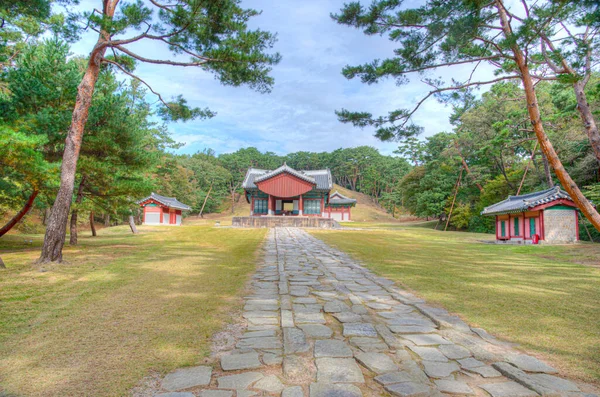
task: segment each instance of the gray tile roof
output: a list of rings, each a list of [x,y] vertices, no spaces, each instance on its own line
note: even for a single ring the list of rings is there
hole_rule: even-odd
[[[168,207],[183,210],[191,210],[191,207],[178,201],[175,197],[170,197],[162,196],[152,192],[151,195],[137,202],[139,204],[149,199],[153,199],[162,204]]]
[[[329,203],[334,205],[339,204],[337,205],[352,204],[356,204],[357,200],[356,199],[352,199],[343,195],[336,190],[335,192],[330,195],[330,198]],[[339,198],[337,197],[332,197],[335,196],[339,196]]]
[[[510,196],[506,199],[500,202],[487,207],[480,213],[483,215],[491,215],[515,213],[523,212],[539,205],[545,204],[558,199],[566,199],[572,201],[570,196],[558,186],[541,191],[517,196]]]
[[[331,173],[330,173],[329,169],[317,170],[295,170],[285,164],[274,170],[268,170],[253,168],[249,168],[242,184],[242,187],[247,190],[257,189],[256,183],[270,178],[281,173],[286,172],[308,182],[315,184],[314,190],[329,191],[333,186]]]

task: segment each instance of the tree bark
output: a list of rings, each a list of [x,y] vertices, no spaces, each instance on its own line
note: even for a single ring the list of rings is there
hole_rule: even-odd
[[[544,168],[544,171],[546,179],[546,184],[547,184],[549,188],[554,187],[554,181],[553,181],[548,160],[545,154],[542,151],[542,160]]]
[[[46,231],[41,253],[38,263],[55,262],[62,262],[62,250],[65,242],[66,230],[71,204],[74,187],[75,175],[85,126],[87,121],[95,86],[99,75],[102,59],[106,51],[107,43],[110,39],[109,33],[101,30],[96,44],[91,52],[85,73],[79,86],[70,126],[65,143],[61,168],[60,186],[52,210]],[[119,0],[104,0],[103,17],[111,19],[114,15],[115,9]]]
[[[134,218],[131,214],[129,217],[129,225],[131,230],[133,234],[137,234],[138,233],[137,230],[134,220]]]
[[[573,84],[577,102],[577,107],[584,125],[592,148],[598,162],[600,163],[600,133],[591,110],[584,90],[585,88],[585,81],[579,81]]]
[[[5,225],[0,229],[0,237],[7,233],[9,231],[28,213],[32,206],[39,192],[35,189],[30,196],[22,209]]]
[[[6,269],[6,267],[1,257],[0,258],[0,269]]]
[[[104,225],[105,227],[109,227],[110,225],[110,214],[106,213],[108,214],[105,214],[105,218]]]
[[[50,216],[51,211],[49,207],[44,210],[43,223],[43,225],[46,226],[47,224],[47,222]]]
[[[515,40],[510,47],[515,57],[516,63],[520,71],[522,81],[524,86],[525,94],[528,106],[528,111],[531,122],[542,151],[546,156],[556,175],[564,188],[581,211],[597,230],[600,231],[600,215],[583,194],[564,167],[546,134],[541,121],[541,116],[532,77],[531,77],[525,57],[522,51]],[[507,12],[504,7],[503,0],[495,0],[504,35],[508,40],[512,40],[512,29],[508,20]]]
[[[464,168],[467,173],[474,181],[476,185],[480,192],[483,192],[483,188],[480,183],[474,180],[474,178],[463,156],[457,141],[455,139],[454,141],[454,145],[457,150],[462,162]]]
[[[205,207],[207,201],[212,190],[213,184],[213,183],[210,184],[209,190],[206,197],[205,198],[202,206],[200,211],[198,215],[198,217],[203,217],[203,211]]]
[[[231,213],[234,214],[235,200],[235,189],[231,189]]]
[[[78,231],[77,227],[78,217],[78,210],[77,206],[71,211],[70,232],[70,242],[69,240],[70,245],[77,245],[78,241]],[[85,180],[85,176],[83,176],[80,182],[75,203],[80,204],[83,199],[83,191]]]
[[[90,211],[89,218],[90,226],[92,234],[92,237],[96,237],[97,235],[94,222],[94,212],[92,211]]]

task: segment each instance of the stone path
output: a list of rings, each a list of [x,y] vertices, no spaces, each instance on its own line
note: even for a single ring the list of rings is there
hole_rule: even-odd
[[[161,397],[242,397],[263,395],[290,397],[429,396],[447,396],[451,395],[501,397],[566,396],[590,397],[594,395],[581,392],[576,384],[556,376],[557,371],[534,357],[522,354],[480,329],[472,329],[457,317],[449,315],[445,310],[429,306],[422,300],[396,287],[392,281],[376,276],[345,254],[329,246],[300,229],[270,229],[265,248],[264,261],[252,279],[253,292],[245,298],[243,317],[247,322],[247,328],[233,349],[220,358],[220,368],[202,366],[177,370],[163,378]]]

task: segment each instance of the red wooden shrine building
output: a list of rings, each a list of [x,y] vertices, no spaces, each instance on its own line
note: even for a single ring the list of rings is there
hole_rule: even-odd
[[[151,195],[137,202],[143,209],[143,219],[142,221],[144,225],[181,225],[182,221],[182,211],[188,211],[192,208],[180,202],[175,198],[162,196],[152,192]]]
[[[487,207],[482,211],[482,215],[496,216],[496,239],[497,243],[531,244],[535,239],[547,243],[571,243],[579,240],[579,234],[578,209],[568,194],[557,186],[546,190],[517,196],[511,196],[500,202]]]
[[[333,184],[330,169],[303,171],[297,171],[285,164],[274,170],[265,170],[252,168],[248,170],[242,185],[247,201],[251,204],[250,216],[290,216],[331,218],[340,221],[351,221],[351,208],[356,205],[356,200],[348,198],[337,192],[330,194]]]

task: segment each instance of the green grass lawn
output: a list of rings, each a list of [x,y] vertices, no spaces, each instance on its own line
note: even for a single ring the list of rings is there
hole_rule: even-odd
[[[438,304],[459,315],[472,325],[479,326],[508,341],[516,342],[530,352],[536,352],[573,378],[600,384],[600,245],[587,244],[564,246],[500,246],[481,242],[494,240],[492,235],[437,231],[413,227],[408,227],[401,230],[311,231],[313,235],[359,259],[375,272],[396,281],[434,304]]]
[[[210,339],[241,306],[240,296],[250,273],[255,269],[255,253],[265,235],[265,230],[222,229],[205,226],[140,227],[141,233],[134,237],[125,226],[101,230],[95,239],[84,233],[79,246],[65,248],[66,263],[41,269],[31,263],[39,256],[42,236],[7,235],[0,239],[0,254],[9,269],[0,271],[0,392],[31,396],[114,396],[129,395],[131,388],[152,371],[164,373],[181,366],[192,365],[203,361],[210,351]]]

